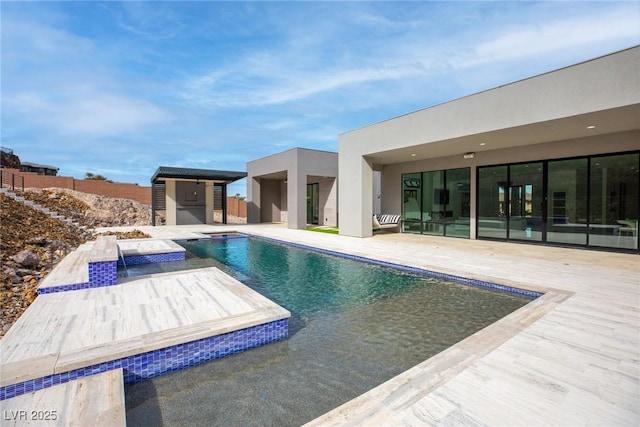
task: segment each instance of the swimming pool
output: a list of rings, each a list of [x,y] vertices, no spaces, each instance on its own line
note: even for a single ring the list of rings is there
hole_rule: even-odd
[[[233,238],[181,243],[187,250],[187,258],[181,268],[194,268],[214,265],[291,311],[289,339],[226,358],[126,387],[127,425],[163,424],[168,425],[300,425],[359,395],[441,351],[531,301],[531,297],[476,287],[379,265],[373,265],[255,238]]]

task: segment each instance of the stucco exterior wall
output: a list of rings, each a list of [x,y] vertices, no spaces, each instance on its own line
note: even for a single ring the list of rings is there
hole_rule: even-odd
[[[336,179],[338,171],[337,158],[337,153],[298,148],[289,150],[247,163],[247,185],[248,223],[282,221],[286,222],[289,228],[304,228],[306,224],[306,187],[307,183],[322,182],[321,189],[320,216],[323,222],[337,224],[337,188]],[[273,210],[276,205],[278,210]]]
[[[338,222],[337,197],[337,179],[330,177],[308,176],[307,181],[308,184],[317,183],[319,184],[319,225],[333,226],[337,226]]]
[[[589,155],[604,154],[637,150],[640,146],[640,130],[612,134],[532,145],[477,153],[473,159],[465,159],[460,155],[436,158],[383,166],[382,183],[381,211],[385,213],[401,214],[402,196],[402,175],[407,173],[431,171],[466,167],[470,167],[471,185],[471,221],[475,221],[476,205],[476,167],[482,166],[542,160],[568,158]],[[471,227],[471,238],[475,238],[475,228]]]
[[[454,140],[461,137],[505,129],[511,129],[538,123],[636,104],[640,98],[640,74],[637,69],[640,64],[640,48],[635,48],[475,94],[378,123],[340,135],[340,156],[344,149],[353,150],[366,156],[396,148]],[[533,142],[539,142],[536,135],[522,135],[521,141],[514,141],[513,145],[527,145]]]
[[[178,219],[177,211],[179,207],[177,189],[177,183],[181,181],[179,180],[178,180],[168,178],[164,179],[166,187],[166,194],[165,198],[166,202],[166,225],[177,225]],[[214,224],[214,204],[213,189],[214,183],[211,181],[204,181],[200,180],[198,188],[205,192],[204,196],[205,204],[205,224]],[[193,181],[184,181],[187,183],[193,184]]]
[[[165,185],[166,197],[165,195],[166,203],[166,225],[176,225],[177,219],[177,213],[176,190],[176,184],[175,180],[166,180]]]
[[[260,222],[277,222],[281,221],[281,204],[280,181],[271,179],[263,179],[261,182],[261,191],[260,204],[262,208],[261,213]]]
[[[569,67],[472,95],[345,133],[339,136],[339,182],[340,234],[362,237],[371,236],[372,196],[372,170],[377,167],[387,171],[382,184],[383,202],[382,211],[399,213],[399,181],[389,171],[411,162],[411,156],[417,156],[424,164],[415,170],[437,164],[439,169],[467,165],[490,164],[556,157],[586,154],[608,139],[607,134],[636,131],[639,127],[637,118],[640,104],[640,46]],[[476,151],[476,157],[470,162],[462,162],[462,153]],[[607,152],[619,150],[619,145],[599,148]],[[583,147],[579,141],[595,135],[595,139],[589,139],[590,143]],[[599,123],[595,130],[588,127],[593,119]],[[479,142],[488,142],[486,149],[479,149]],[[617,143],[629,147],[633,142]],[[572,148],[569,140],[573,140],[576,146]]]

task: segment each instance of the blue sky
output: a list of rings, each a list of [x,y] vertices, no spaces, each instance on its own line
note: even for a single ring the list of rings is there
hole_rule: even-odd
[[[2,2],[1,143],[26,161],[59,166],[61,175],[83,178],[87,172],[103,175],[115,181],[147,185],[159,165],[245,171],[246,162],[295,147],[337,151],[338,134],[402,114],[640,44],[640,2],[264,2],[54,2]],[[229,189],[230,194],[246,194],[244,179]]]

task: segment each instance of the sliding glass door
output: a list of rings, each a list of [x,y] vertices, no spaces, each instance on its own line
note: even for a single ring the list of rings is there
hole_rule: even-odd
[[[470,168],[446,170],[446,179],[445,186],[447,193],[448,202],[446,206],[447,215],[445,215],[445,236],[469,238],[470,234]]]
[[[444,229],[445,219],[447,212],[448,194],[444,184],[444,171],[438,171],[422,172],[423,180],[422,212],[423,224],[423,234],[444,235]]]
[[[555,243],[587,245],[587,199],[588,177],[588,158],[564,160],[552,161],[548,162],[547,220],[547,242]]]
[[[631,250],[638,250],[638,229],[640,186],[640,152],[626,154],[599,156],[484,167],[478,167],[477,234],[479,238],[519,240]]]
[[[470,238],[470,168],[454,169],[405,174],[402,176],[403,182],[403,206],[402,210],[403,224],[402,228],[403,232],[467,238]]]
[[[402,231],[412,233],[421,233],[422,229],[422,215],[421,211],[422,191],[422,174],[420,173],[403,174],[403,196],[402,219]]]
[[[503,239],[507,239],[507,198],[508,166],[493,166],[491,167],[483,167],[478,169],[478,176],[477,233],[478,237],[483,237]]]
[[[515,165],[510,167],[509,183],[509,239],[536,241],[542,241],[542,226],[544,197],[543,184],[543,163],[540,162]]]
[[[591,159],[589,228],[589,245],[625,249],[638,249],[637,235],[638,231],[639,187],[639,154],[634,154],[602,157],[595,157]]]

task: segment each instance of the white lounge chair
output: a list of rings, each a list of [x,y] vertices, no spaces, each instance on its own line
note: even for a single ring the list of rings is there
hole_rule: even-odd
[[[386,229],[390,229],[399,228],[401,220],[401,215],[381,215],[375,214],[377,215],[373,215],[373,230],[376,231]]]

